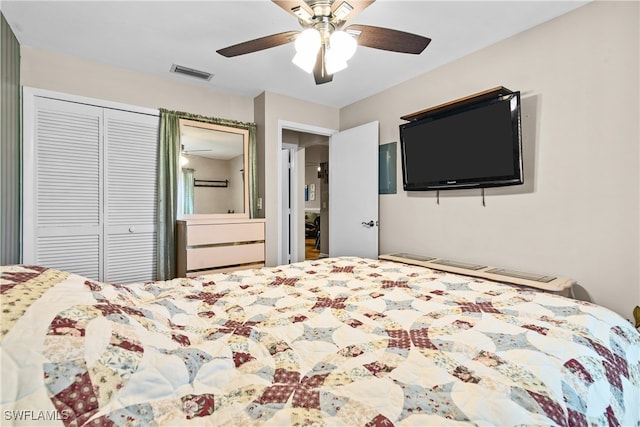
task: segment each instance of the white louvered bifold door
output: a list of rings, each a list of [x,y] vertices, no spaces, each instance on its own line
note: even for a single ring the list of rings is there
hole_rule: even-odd
[[[105,282],[125,283],[156,280],[157,168],[159,119],[155,116],[116,110],[105,110],[105,234]]]
[[[45,98],[36,97],[33,105],[34,125],[25,141],[24,186],[24,263],[59,269],[79,274],[95,280],[101,279],[100,249],[102,242],[102,173],[101,168],[102,108]]]

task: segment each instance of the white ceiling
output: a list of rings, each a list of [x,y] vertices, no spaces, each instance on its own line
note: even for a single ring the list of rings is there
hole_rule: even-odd
[[[21,45],[67,54],[120,67],[152,74],[243,96],[255,97],[265,90],[325,105],[340,108],[551,19],[583,5],[588,1],[412,1],[378,0],[349,22],[390,28],[418,34],[431,38],[432,42],[421,55],[410,55],[360,47],[346,69],[334,75],[333,82],[316,86],[312,75],[307,74],[290,62],[295,52],[293,43],[242,56],[227,58],[217,54],[216,50],[230,45],[280,32],[301,29],[294,17],[269,1],[184,1],[45,1],[1,0],[0,7]],[[208,82],[168,72],[173,63],[212,73],[214,77]]]

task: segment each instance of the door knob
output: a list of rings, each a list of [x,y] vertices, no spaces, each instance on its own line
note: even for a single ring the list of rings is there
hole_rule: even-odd
[[[370,222],[362,222],[362,225],[368,228],[370,228],[374,226],[375,224],[376,223],[372,220],[368,221]]]

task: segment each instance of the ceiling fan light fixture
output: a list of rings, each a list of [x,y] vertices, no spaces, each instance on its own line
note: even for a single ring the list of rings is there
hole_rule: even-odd
[[[322,43],[320,32],[313,28],[309,28],[299,33],[295,41],[295,48],[297,53],[305,53],[310,52],[316,54],[320,48]]]
[[[322,43],[320,33],[312,27],[301,32],[296,39],[295,44],[296,54],[293,59],[292,62],[308,73],[312,72],[317,59],[317,55]]]
[[[305,22],[310,22],[312,19],[312,15],[305,9],[300,6],[296,6],[291,9],[294,15],[295,15],[301,20]]]
[[[314,69],[317,58],[316,54],[310,54],[301,52],[297,52],[292,61],[293,63],[306,72],[311,73]]]
[[[291,61],[304,70],[313,74],[316,85],[321,85],[332,81],[334,73],[347,67],[347,62],[355,53],[358,44],[371,48],[388,51],[411,54],[420,54],[432,40],[429,38],[402,31],[369,25],[351,24],[344,28],[347,22],[351,20],[376,0],[270,0],[296,18],[304,31],[287,31],[243,42],[216,51],[221,55],[229,58],[283,45],[295,41],[296,54]]]
[[[341,4],[341,5],[337,7],[334,13],[334,16],[339,20],[344,20],[346,16],[347,16],[352,12],[354,8],[350,4],[345,1]]]
[[[357,48],[357,43],[355,38],[348,33],[344,31],[336,31],[331,34],[329,42],[330,42],[331,50],[343,60],[348,61],[354,55]]]

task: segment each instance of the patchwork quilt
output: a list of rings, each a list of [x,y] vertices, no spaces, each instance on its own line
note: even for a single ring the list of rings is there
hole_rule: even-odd
[[[388,261],[343,257],[187,279],[125,285],[100,283],[70,273],[34,266],[10,266],[1,268],[2,325],[1,332],[1,425],[143,425],[238,425],[325,425],[332,426],[477,425],[638,426],[640,422],[640,335],[627,321],[603,307],[528,289]]]

